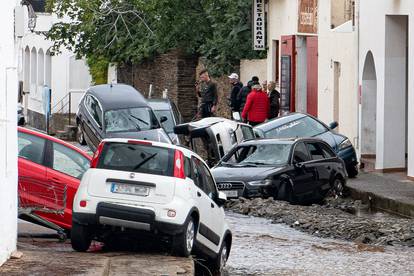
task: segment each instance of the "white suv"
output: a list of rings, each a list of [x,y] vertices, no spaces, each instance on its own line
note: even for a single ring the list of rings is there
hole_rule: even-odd
[[[106,237],[115,231],[134,230],[148,232],[169,237],[175,254],[188,257],[192,252],[201,257],[206,257],[216,270],[223,268],[230,252],[232,235],[226,222],[223,205],[226,200],[225,194],[218,192],[215,182],[206,164],[198,155],[187,149],[177,146],[161,143],[138,140],[118,139],[105,139],[99,146],[91,162],[91,167],[84,175],[74,199],[71,238],[72,247],[78,251],[87,251],[92,240],[104,241]]]

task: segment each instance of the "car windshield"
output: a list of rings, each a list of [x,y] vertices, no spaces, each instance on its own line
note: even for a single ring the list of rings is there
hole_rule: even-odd
[[[159,121],[161,121],[161,117],[165,116],[167,119],[166,121],[162,123],[162,124],[164,128],[167,133],[173,133],[174,125],[175,125],[174,122],[171,111],[167,110],[154,110],[154,112],[157,117]]]
[[[286,138],[307,137],[313,137],[319,135],[328,131],[328,129],[323,125],[321,123],[310,117],[306,116],[298,120],[292,121],[281,126],[272,129],[265,132],[265,138]]]
[[[170,149],[138,144],[114,143],[105,143],[103,150],[100,156],[97,168],[104,169],[143,173],[168,176],[173,176],[173,162],[174,150]]]
[[[136,108],[127,108],[123,109],[111,110],[105,112],[105,124],[106,132],[124,132],[141,131],[159,128],[159,124],[155,116],[150,108],[144,107],[140,107]]]
[[[224,160],[224,165],[243,166],[257,166],[264,165],[273,166],[284,165],[288,163],[290,151],[292,146],[293,145],[285,143],[287,144],[261,144],[257,145],[241,146],[236,149],[229,157]]]

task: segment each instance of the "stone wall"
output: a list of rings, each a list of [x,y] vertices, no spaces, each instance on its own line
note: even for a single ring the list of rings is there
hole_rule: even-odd
[[[132,85],[146,97],[149,96],[150,85],[153,84],[151,98],[161,98],[164,90],[168,89],[168,97],[176,103],[186,121],[191,120],[195,115],[197,108],[197,99],[194,86],[196,78],[196,68],[198,60],[195,56],[189,56],[184,54],[178,50],[173,50],[168,53],[160,55],[152,60],[148,60],[140,64],[126,65],[121,66],[118,70],[118,82]]]

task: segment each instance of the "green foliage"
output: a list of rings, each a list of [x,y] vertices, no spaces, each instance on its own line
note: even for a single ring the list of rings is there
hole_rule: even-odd
[[[87,61],[89,68],[90,73],[92,77],[93,81],[95,85],[104,84],[108,83],[107,82],[107,78],[108,68],[109,62],[103,57],[89,56],[88,58],[87,56]]]
[[[214,75],[220,75],[234,70],[241,58],[261,58],[266,56],[266,51],[258,52],[252,50],[251,15],[252,0],[81,0],[49,0],[49,5],[58,16],[68,18],[72,20],[55,24],[48,34],[48,38],[54,41],[53,51],[58,51],[63,45],[81,56],[102,58],[109,62],[125,63],[142,61],[175,48],[183,49],[186,53],[201,56],[204,62]]]

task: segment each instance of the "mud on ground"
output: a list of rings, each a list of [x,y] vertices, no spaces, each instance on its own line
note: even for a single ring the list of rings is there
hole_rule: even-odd
[[[226,204],[226,208],[231,211],[242,214],[254,216],[263,217],[270,219],[275,223],[281,223],[286,224],[296,229],[319,237],[330,238],[335,238],[349,241],[353,241],[361,244],[384,245],[398,245],[414,247],[414,220],[397,217],[381,213],[370,213],[366,211],[367,207],[362,204],[361,201],[340,198],[336,199],[329,199],[322,205],[314,205],[308,206],[292,205],[283,201],[276,201],[271,198],[267,199],[247,199],[242,198],[234,200],[229,200]]]

